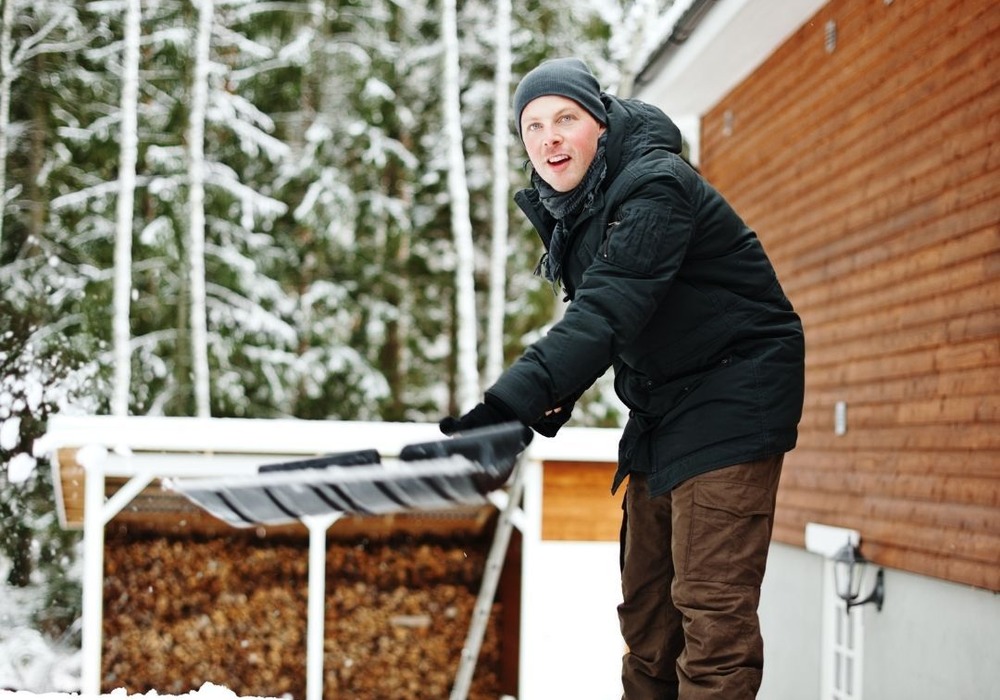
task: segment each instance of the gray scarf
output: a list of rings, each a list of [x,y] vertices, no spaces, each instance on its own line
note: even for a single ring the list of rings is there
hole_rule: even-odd
[[[546,252],[535,271],[543,274],[557,288],[561,284],[563,260],[568,234],[567,220],[586,208],[592,203],[598,188],[605,178],[607,171],[605,152],[607,131],[600,136],[597,149],[593,160],[581,181],[574,189],[567,192],[558,192],[533,171],[532,182],[539,194],[542,205],[557,220]]]

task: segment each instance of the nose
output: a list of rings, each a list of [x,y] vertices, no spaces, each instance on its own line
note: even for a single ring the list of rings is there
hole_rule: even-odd
[[[549,130],[544,134],[543,142],[545,146],[550,146],[561,142],[561,137],[558,132],[553,130]]]

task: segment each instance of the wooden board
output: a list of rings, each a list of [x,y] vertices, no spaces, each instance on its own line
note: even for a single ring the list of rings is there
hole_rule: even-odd
[[[615,464],[569,462],[545,462],[543,471],[542,540],[595,541],[618,541],[621,521],[621,500],[624,490],[624,485],[615,497],[610,494],[610,485],[616,468]]]

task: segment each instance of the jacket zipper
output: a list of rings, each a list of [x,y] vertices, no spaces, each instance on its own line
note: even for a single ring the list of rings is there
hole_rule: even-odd
[[[614,228],[618,226],[621,222],[620,220],[608,223],[600,248],[600,254],[602,258],[606,260],[609,258],[610,246],[610,239]]]

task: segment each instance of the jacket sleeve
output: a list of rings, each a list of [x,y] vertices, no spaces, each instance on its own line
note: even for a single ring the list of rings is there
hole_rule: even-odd
[[[618,217],[609,223],[594,259],[587,269],[563,318],[552,327],[544,337],[529,347],[487,392],[511,408],[524,423],[531,425],[540,419],[546,411],[581,393],[610,366],[621,350],[640,333],[666,295],[680,268],[691,240],[693,228],[693,208],[683,186],[677,179],[661,175],[636,186],[617,210]]]

